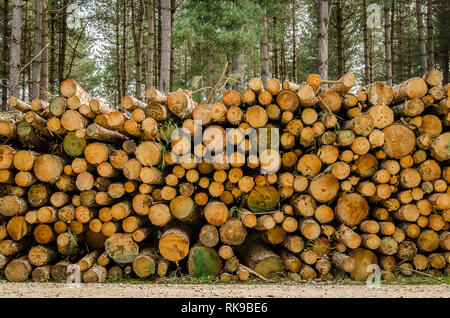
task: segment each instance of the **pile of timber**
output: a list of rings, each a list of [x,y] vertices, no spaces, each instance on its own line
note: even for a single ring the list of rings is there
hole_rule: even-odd
[[[302,84],[269,79],[265,88],[260,78],[253,78],[244,92],[232,90],[225,93],[221,102],[201,105],[193,101],[190,92],[179,89],[166,95],[154,89],[145,91],[146,103],[130,95],[122,99],[120,107],[113,107],[93,98],[72,78],[61,83],[61,95],[47,102],[36,98],[29,104],[14,97],[9,98],[9,106],[25,114],[19,122],[0,121],[0,132],[4,141],[0,148],[0,269],[9,281],[66,281],[73,263],[79,266],[83,282],[102,282],[108,279],[135,277],[154,279],[175,271],[197,277],[212,276],[224,281],[246,280],[252,275],[268,278],[280,275],[299,281],[310,279],[332,279],[335,274],[344,273],[357,280],[369,277],[368,264],[379,264],[384,280],[392,279],[396,274],[411,275],[416,271],[425,271],[434,276],[450,275],[450,131],[450,84],[440,85],[442,77],[438,71],[431,71],[422,78],[413,78],[392,87],[380,82],[358,89],[353,88],[357,79],[349,72],[336,82],[323,81],[318,74],[310,74]],[[276,146],[255,155],[249,155],[263,136],[247,137],[250,128],[279,128]],[[227,142],[241,151],[225,152]],[[178,127],[189,134],[172,134]],[[196,132],[201,138],[194,143]]]

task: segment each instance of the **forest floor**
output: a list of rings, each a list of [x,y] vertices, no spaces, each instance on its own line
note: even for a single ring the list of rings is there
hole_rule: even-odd
[[[78,287],[62,283],[36,283],[32,282],[14,283],[0,281],[0,297],[12,297],[91,298],[107,297],[112,298],[128,298],[132,297],[155,298],[191,298],[212,297],[223,298],[234,297],[239,298],[278,297],[325,298],[358,298],[363,297],[376,298],[380,297],[387,298],[409,298],[413,297],[422,298],[450,298],[450,287],[449,280],[439,281],[431,279],[409,279],[401,279],[388,283],[383,283],[378,287],[368,288],[365,282],[347,281],[312,282],[300,283],[288,282],[262,283],[254,280],[244,283],[205,283],[205,281],[183,280],[184,279],[154,281],[122,280],[118,282],[113,282],[101,284],[82,284]]]

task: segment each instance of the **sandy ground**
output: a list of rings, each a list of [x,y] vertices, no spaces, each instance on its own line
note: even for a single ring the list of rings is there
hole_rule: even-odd
[[[183,298],[192,297],[196,298],[201,297],[248,297],[252,298],[261,297],[300,297],[305,298],[318,297],[322,298],[333,297],[343,298],[364,297],[371,297],[404,298],[417,297],[450,298],[450,285],[446,284],[432,285],[386,285],[375,288],[369,288],[365,285],[345,284],[306,283],[302,284],[229,284],[225,285],[211,284],[136,284],[124,283],[92,284],[83,284],[78,288],[69,288],[66,284],[58,283],[18,283],[0,282],[0,297],[62,297],[66,298],[77,297],[87,298],[110,297],[125,298],[136,297],[153,298],[164,297]]]

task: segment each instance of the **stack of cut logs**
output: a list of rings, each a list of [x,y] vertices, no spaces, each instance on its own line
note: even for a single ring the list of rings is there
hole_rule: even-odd
[[[450,131],[450,85],[441,85],[442,75],[433,69],[422,78],[413,78],[393,87],[380,82],[359,89],[353,88],[357,79],[349,72],[336,81],[323,81],[318,74],[310,74],[302,84],[269,79],[265,87],[259,78],[250,79],[248,90],[225,92],[221,103],[199,104],[193,101],[190,92],[179,89],[166,95],[154,89],[145,91],[146,103],[130,95],[122,99],[120,107],[112,107],[92,97],[74,80],[68,79],[60,85],[61,96],[45,101],[36,98],[29,104],[14,97],[9,98],[9,106],[25,114],[18,122],[0,121],[0,132],[4,141],[0,148],[0,268],[8,281],[64,281],[79,269],[83,282],[102,282],[106,280],[135,277],[155,279],[171,273],[218,277],[223,281],[247,280],[251,274],[264,280],[279,275],[297,281],[348,276],[364,280],[374,270],[367,265],[378,264],[384,280],[423,271],[433,276],[450,275]],[[250,128],[280,128],[276,146],[254,155],[248,155],[262,137],[248,138]],[[241,151],[225,152],[227,142]],[[260,168],[272,168],[272,173],[262,174]],[[194,134],[200,134],[199,142],[194,143]],[[205,159],[208,152],[213,160]]]

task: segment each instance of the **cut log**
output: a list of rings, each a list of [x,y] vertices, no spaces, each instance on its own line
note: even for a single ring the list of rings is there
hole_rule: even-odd
[[[204,246],[199,244],[193,246],[189,252],[188,267],[188,271],[190,276],[195,277],[216,277],[221,272],[222,268],[222,262],[217,253],[213,248]]]
[[[337,204],[335,208],[335,213],[339,220],[348,226],[352,227],[358,225],[368,216],[369,210],[369,206],[365,198],[360,195],[356,193],[352,193],[348,194],[345,194],[339,197]]]
[[[13,260],[5,267],[4,272],[6,279],[11,282],[22,282],[28,279],[32,271],[32,268],[28,261],[27,257],[24,257]]]
[[[131,234],[124,234],[118,233],[114,234],[107,239],[105,243],[105,250],[110,258],[111,258],[117,263],[125,264],[133,262],[137,256],[139,252],[139,247],[132,239]]]
[[[280,256],[279,256],[269,249],[262,243],[260,241],[259,237],[255,236],[249,236],[245,242],[237,247],[238,255],[243,264],[247,266],[262,276],[267,278],[271,278],[275,276],[283,275],[285,270],[283,262]]]
[[[227,220],[220,228],[220,237],[221,241],[225,244],[232,245],[240,245],[244,242],[247,235],[247,231],[246,231],[245,227],[240,220],[236,218],[232,218]]]
[[[155,274],[156,270],[157,262],[158,258],[153,249],[148,248],[141,251],[134,261],[132,266],[134,272],[138,277],[145,278]]]
[[[386,84],[381,82],[378,82],[369,86],[367,89],[367,100],[370,106],[371,105],[382,104],[386,105],[390,105],[393,100],[394,97],[393,90],[390,86]]]
[[[169,109],[174,115],[183,119],[189,116],[193,112],[195,105],[191,97],[182,90],[180,89],[175,92],[169,93],[167,99],[167,104]]]
[[[371,273],[371,271],[368,271],[368,266],[372,264],[378,264],[378,260],[375,254],[369,250],[363,249],[357,249],[352,253],[352,257],[354,260],[355,266],[353,270],[350,274],[353,279],[357,279],[359,280],[363,279],[366,280]]]
[[[122,108],[128,111],[131,111],[137,108],[145,109],[147,106],[147,104],[141,101],[133,96],[126,96],[122,98],[120,105]]]
[[[51,277],[51,265],[43,265],[45,266],[40,266],[34,269],[32,273],[32,278],[34,282],[43,283],[49,281]]]
[[[183,259],[188,255],[190,247],[189,233],[188,229],[181,224],[177,223],[173,223],[167,228],[161,236],[159,243],[159,251],[161,255],[165,258],[170,261],[177,262]]]
[[[426,94],[428,89],[425,81],[421,78],[416,77],[403,82],[393,87],[394,101],[395,103],[399,103],[403,102],[408,99],[421,98]]]
[[[9,106],[21,112],[25,113],[28,111],[32,110],[30,105],[24,102],[18,98],[14,96],[13,96],[8,99],[8,106]]]
[[[334,199],[338,193],[339,187],[339,183],[337,179],[331,174],[325,174],[321,176],[312,180],[309,187],[309,192],[317,202],[323,203],[328,202]]]
[[[388,156],[392,158],[399,159],[411,153],[415,146],[416,140],[414,133],[407,127],[403,125],[399,124],[392,124],[384,129],[384,143],[383,150]]]
[[[52,183],[56,182],[58,178],[62,175],[65,163],[64,159],[55,155],[45,154],[38,157],[35,161],[33,170],[35,175],[39,180],[43,182]]]

